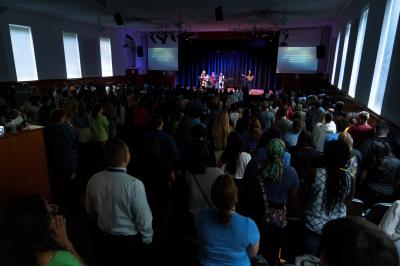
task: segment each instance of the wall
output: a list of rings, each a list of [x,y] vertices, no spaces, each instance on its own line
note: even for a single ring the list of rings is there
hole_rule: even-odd
[[[82,77],[96,77],[101,76],[101,71],[99,41],[99,37],[107,37],[111,38],[113,69],[114,76],[125,75],[125,69],[132,65],[127,49],[122,47],[125,42],[125,32],[123,28],[116,27],[107,29],[100,33],[95,25],[71,21],[50,16],[19,11],[9,9],[0,15],[0,81],[16,81],[16,76],[8,24],[14,24],[30,26],[31,28],[34,45],[39,80],[48,79],[61,79],[66,78],[66,72],[62,36],[62,31],[74,32],[78,34],[81,62]],[[140,39],[138,36],[134,39]]]
[[[365,7],[369,7],[368,19],[360,65],[359,74],[356,90],[355,99],[364,106],[368,105],[369,97],[379,42],[386,4],[386,0],[360,0],[356,1],[352,1],[347,8],[337,20],[332,29],[332,38],[336,38],[339,31],[341,31],[341,41],[340,48],[343,46],[344,36],[346,24],[352,20],[352,26],[349,44],[349,49],[345,66],[343,86],[342,91],[347,94],[350,79],[356,41],[360,16]],[[381,112],[382,117],[400,126],[400,105],[397,103],[400,98],[400,78],[398,74],[400,67],[400,57],[398,52],[400,48],[400,28],[398,25],[396,36],[386,89]],[[337,75],[340,67],[341,49],[340,49],[336,71]],[[329,69],[331,70],[333,65],[333,61],[331,59]],[[332,50],[336,47],[333,44]],[[335,52],[331,50],[331,55]]]

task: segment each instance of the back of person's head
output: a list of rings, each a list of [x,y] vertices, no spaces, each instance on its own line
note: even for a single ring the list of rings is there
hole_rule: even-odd
[[[162,116],[159,114],[156,114],[152,115],[148,123],[148,125],[150,130],[154,130],[160,128],[160,125],[161,127],[163,123]]]
[[[343,110],[344,106],[344,102],[342,101],[338,101],[335,105],[335,109],[337,112],[341,112]]]
[[[321,103],[318,99],[315,103],[315,108],[318,109],[323,105]]]
[[[54,250],[60,249],[54,240],[51,233],[50,224],[51,216],[48,210],[44,199],[37,195],[32,195],[19,200],[3,212],[0,223],[0,259],[2,265],[37,265],[37,256],[39,252]]]
[[[267,161],[264,171],[263,169],[263,174],[266,179],[273,183],[279,183],[283,174],[283,158],[286,147],[284,143],[281,139],[277,138],[275,138],[270,141],[267,145]]]
[[[378,122],[375,127],[376,132],[376,136],[382,137],[386,137],[389,133],[390,129],[389,130],[389,126],[387,122],[383,120],[382,120]]]
[[[64,122],[67,113],[65,109],[60,108],[56,108],[50,112],[50,119],[52,123],[59,123]]]
[[[207,137],[208,133],[207,128],[199,124],[193,126],[190,131],[190,136],[192,140],[203,141],[206,143],[207,143]]]
[[[333,119],[333,115],[329,112],[327,112],[324,117],[324,119],[326,123],[330,123]]]
[[[350,122],[346,119],[344,118],[340,118],[342,119],[338,119],[334,122],[336,123],[337,132],[341,132],[346,130],[346,128],[350,126]]]
[[[295,105],[295,111],[302,111],[303,107],[302,104],[299,103]]]
[[[362,111],[358,113],[358,119],[359,121],[364,123],[368,121],[369,117],[370,116],[368,112],[364,111]]]
[[[346,191],[345,187],[347,182],[347,174],[346,165],[349,159],[350,153],[350,149],[348,145],[344,142],[340,140],[334,140],[329,142],[325,145],[323,154],[324,156],[324,162],[326,173],[326,195],[325,208],[328,213],[333,210],[338,203],[343,203],[346,197]]]
[[[280,107],[277,113],[277,116],[281,118],[285,117],[287,115],[288,109],[286,106],[281,106],[283,107]]]
[[[228,136],[226,149],[223,152],[221,156],[221,163],[226,164],[225,168],[229,173],[233,175],[236,173],[237,169],[237,160],[238,160],[241,153],[245,150],[244,147],[243,141],[240,134],[236,132],[231,132]]]
[[[93,118],[97,118],[100,112],[103,108],[102,104],[98,103],[95,103],[92,109],[92,110],[91,114]]]
[[[393,241],[382,231],[377,226],[366,220],[356,217],[350,218],[340,218],[329,222],[324,226],[320,240],[321,258],[320,266],[399,266],[399,259],[397,251]]]
[[[218,210],[218,214],[219,222],[225,225],[229,224],[231,220],[232,216],[232,212],[237,202],[238,196],[238,192],[237,188],[233,179],[230,175],[220,175],[214,182],[211,189],[211,196],[212,202],[217,210]]]
[[[107,142],[105,149],[105,161],[107,166],[110,167],[122,167],[125,162],[126,164],[127,156],[128,152],[129,154],[129,150],[126,144],[123,140],[119,139],[112,139]]]
[[[281,133],[279,129],[277,127],[273,126],[269,128],[261,135],[261,136],[258,143],[257,148],[266,148],[268,143],[273,139],[276,138],[281,138]]]
[[[261,103],[261,107],[262,111],[267,111],[268,107],[269,107],[268,102],[264,101]]]
[[[293,122],[292,126],[292,130],[294,133],[298,133],[302,131],[303,127],[303,121],[300,119],[294,119]]]
[[[385,142],[375,141],[369,146],[368,151],[366,157],[370,159],[370,161],[369,162],[376,166],[380,165],[384,165],[384,164],[383,160],[387,157],[391,155],[391,149],[388,143]]]
[[[261,129],[261,125],[260,121],[256,118],[255,117],[251,119],[249,126],[249,132],[253,138],[258,139],[259,139],[262,133]]]
[[[209,151],[207,145],[205,141],[195,140],[194,140],[189,144],[190,149],[187,154],[188,155],[186,159],[187,160],[188,170],[193,174],[203,174],[207,171],[206,170],[209,160]]]
[[[340,140],[344,142],[348,145],[351,150],[353,146],[353,140],[350,134],[347,132],[342,131],[342,132],[339,133],[338,140]]]
[[[303,130],[299,135],[298,139],[297,144],[296,146],[300,148],[311,147],[313,147],[313,140],[311,132],[306,130]]]
[[[46,95],[43,95],[42,97],[41,95],[40,102],[42,105],[49,105],[51,101],[51,100],[50,96]]]

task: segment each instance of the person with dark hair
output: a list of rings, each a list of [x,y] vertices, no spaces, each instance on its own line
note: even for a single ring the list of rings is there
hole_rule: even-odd
[[[80,102],[78,105],[77,109],[77,113],[74,114],[72,118],[72,123],[75,128],[76,128],[78,135],[78,142],[82,145],[84,145],[88,143],[91,139],[92,135],[90,129],[89,117],[86,111],[86,106],[84,102]]]
[[[301,179],[304,182],[310,172],[318,163],[318,159],[322,154],[315,150],[312,141],[312,134],[308,131],[302,131],[299,135],[297,145],[290,150],[291,158],[291,164],[296,170],[300,181]]]
[[[156,141],[159,143],[163,156],[168,159],[173,169],[177,169],[180,163],[180,154],[174,139],[168,134],[163,131],[163,127],[164,125],[162,117],[160,114],[154,114],[150,119],[148,125],[150,130],[143,136],[142,149],[142,154],[146,148],[146,144],[152,141]]]
[[[77,134],[74,128],[66,122],[66,110],[57,108],[52,111],[50,115],[51,123],[44,129],[44,136],[46,148],[53,201],[63,207],[77,207],[79,196],[79,191],[76,182],[76,172],[78,168],[77,141]]]
[[[333,115],[329,112],[325,114],[323,121],[316,124],[312,132],[314,146],[315,146],[317,151],[322,152],[323,152],[324,148],[325,139],[327,135],[336,133],[336,125],[334,121],[333,120]]]
[[[371,145],[375,141],[388,143],[389,147],[390,146],[391,150],[396,157],[399,158],[400,154],[400,150],[398,145],[388,136],[390,129],[388,124],[386,121],[380,120],[375,126],[375,137],[366,139],[362,144],[359,149],[363,157],[365,157],[366,156]]]
[[[245,151],[245,150],[241,136],[236,132],[231,132],[228,137],[226,149],[224,151],[221,156],[221,163],[225,173],[234,176],[234,179],[238,180],[242,179],[246,167],[248,163],[251,159],[251,155]]]
[[[334,118],[335,121],[341,119],[345,119],[346,117],[346,112],[343,111],[344,106],[344,102],[343,101],[339,101],[335,103],[334,110],[333,114]]]
[[[107,170],[98,173],[91,177],[87,185],[86,194],[86,212],[96,217],[99,232],[98,241],[100,248],[98,251],[99,259],[105,261],[107,265],[125,265],[130,264],[140,265],[142,257],[141,249],[143,248],[143,244],[151,244],[153,236],[152,221],[152,214],[148,204],[145,189],[143,183],[138,179],[131,176],[126,172],[126,168],[129,163],[131,156],[128,148],[124,141],[117,139],[109,141],[105,147]]]
[[[291,131],[285,134],[283,139],[285,143],[288,148],[295,146],[296,146],[300,132],[301,133],[303,129],[303,121],[299,119],[294,119],[293,122]]]
[[[325,111],[320,101],[314,95],[315,99],[311,102],[311,108],[307,111],[306,116],[306,125],[307,129],[312,133],[316,124],[322,121]]]
[[[320,263],[321,266],[399,266],[399,258],[394,244],[390,238],[375,225],[361,218],[355,217],[350,218],[341,218],[329,222],[323,227],[320,243],[321,254]]]
[[[270,108],[268,102],[264,101],[261,105],[261,110],[260,117],[261,127],[262,131],[264,131],[271,127],[275,120],[275,116],[273,112],[270,111]]]
[[[313,255],[318,255],[319,240],[323,227],[328,221],[346,216],[346,203],[352,198],[354,182],[353,178],[346,169],[346,165],[348,161],[350,153],[349,147],[344,141],[332,141],[327,143],[324,152],[324,167],[315,169],[314,173],[311,174],[307,180],[305,192],[304,194],[308,196],[306,200],[304,212],[305,216],[305,234],[304,238],[306,253]]]
[[[249,130],[246,131],[241,135],[245,149],[245,150],[251,154],[254,154],[258,142],[262,134],[261,125],[260,121],[256,118],[250,119]]]
[[[189,211],[194,219],[200,210],[205,207],[212,207],[211,198],[211,186],[217,177],[223,174],[223,171],[217,167],[209,167],[209,161],[210,153],[206,141],[198,138],[193,138],[188,148],[191,151],[187,153],[187,169],[185,177],[189,190]],[[200,124],[193,128],[203,128]]]
[[[288,119],[286,117],[288,110],[286,106],[283,106],[278,109],[276,116],[277,117],[275,122],[274,125],[275,127],[279,129],[282,136],[283,136],[291,130],[292,126],[292,121],[291,121]]]
[[[211,197],[214,208],[205,208],[199,212],[196,222],[196,227],[199,235],[200,245],[199,262],[203,265],[233,265],[250,266],[250,257],[256,256],[259,248],[259,243],[260,235],[257,227],[253,220],[243,216],[235,212],[235,206],[237,202],[237,188],[231,176],[227,175],[220,175],[214,182],[211,189]]]
[[[357,123],[350,126],[347,130],[347,131],[352,137],[354,142],[353,146],[357,149],[361,146],[364,141],[369,138],[373,138],[375,133],[373,128],[368,124],[369,117],[370,117],[369,113],[365,111],[360,111],[357,118]]]
[[[52,100],[50,96],[46,95],[45,95],[40,98],[41,107],[39,109],[39,122],[41,126],[47,126],[50,122],[50,112],[56,107],[54,106],[56,105],[52,104]]]
[[[80,266],[85,264],[74,248],[67,235],[65,218],[57,214],[57,206],[51,205],[43,198],[38,195],[32,195],[19,200],[3,212],[0,221],[0,260],[2,265],[7,266],[17,265],[32,266],[40,265],[51,266],[65,265],[66,266]]]
[[[361,167],[361,173],[359,186],[357,189],[360,199],[369,206],[375,203],[382,202],[393,202],[396,182],[400,179],[400,160],[394,157],[391,152],[389,144],[382,142],[373,142],[370,147],[366,156],[363,160]]]

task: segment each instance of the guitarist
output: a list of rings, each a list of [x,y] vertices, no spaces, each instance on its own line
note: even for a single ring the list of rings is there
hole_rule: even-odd
[[[242,75],[244,78],[244,85],[242,89],[244,97],[245,102],[249,93],[250,89],[254,87],[254,76],[251,70],[252,69],[249,69],[246,75]]]

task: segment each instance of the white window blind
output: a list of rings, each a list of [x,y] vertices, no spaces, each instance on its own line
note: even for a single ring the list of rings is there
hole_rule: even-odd
[[[340,32],[337,37],[336,46],[335,50],[334,61],[332,71],[331,80],[331,84],[334,85],[335,77],[336,67],[338,54],[340,41]]]
[[[100,38],[100,50],[101,64],[102,76],[105,77],[109,76],[113,76],[112,59],[111,46],[111,42],[109,38]]]
[[[354,98],[355,96],[356,89],[358,78],[360,63],[362,54],[364,39],[365,35],[369,9],[365,9],[362,13],[358,30],[356,45],[354,56],[350,82],[349,88],[348,95]]]
[[[63,32],[63,37],[64,51],[66,66],[67,77],[68,79],[75,78],[80,78],[82,77],[81,72],[80,57],[78,39],[77,34],[73,33]]]
[[[384,19],[382,27],[375,66],[373,77],[368,105],[369,108],[379,114],[381,113],[382,104],[386,87],[387,79],[389,72],[391,58],[393,49],[398,22],[400,11],[400,0],[388,0],[386,4]]]
[[[344,73],[346,62],[348,47],[349,40],[351,29],[351,23],[348,23],[346,27],[346,30],[345,35],[343,48],[341,62],[340,68],[338,86],[336,86],[340,89],[342,89],[344,74]]]
[[[17,81],[39,80],[38,79],[34,48],[31,31],[30,27],[10,24],[9,26],[11,39],[12,48],[15,66],[16,71]]]

